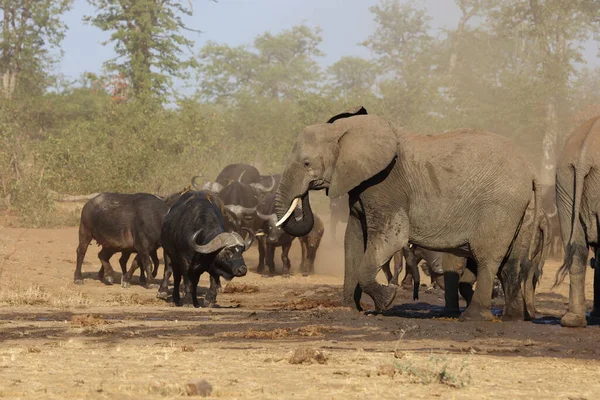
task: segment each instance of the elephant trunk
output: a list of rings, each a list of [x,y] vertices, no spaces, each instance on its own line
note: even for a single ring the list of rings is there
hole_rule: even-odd
[[[275,205],[275,209],[278,220],[277,226],[281,225],[284,231],[289,234],[296,237],[304,236],[312,230],[314,222],[314,217],[311,208],[308,193],[308,187],[304,183],[303,174],[294,171],[296,170],[288,167],[284,173],[276,194]],[[294,200],[298,198],[302,205],[302,215],[299,220],[294,217],[295,205],[299,202]]]

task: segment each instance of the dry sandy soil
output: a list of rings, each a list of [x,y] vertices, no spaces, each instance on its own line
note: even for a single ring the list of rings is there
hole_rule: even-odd
[[[181,309],[156,298],[157,284],[145,289],[137,284],[138,272],[130,289],[123,289],[117,284],[109,287],[96,279],[99,263],[95,244],[90,246],[84,266],[85,285],[73,285],[77,229],[21,229],[0,227],[0,398],[84,398],[137,399],[172,398],[194,394],[194,382],[205,380],[211,385],[213,398],[418,398],[497,399],[533,398],[594,399],[599,391],[600,354],[598,325],[580,329],[561,328],[557,320],[566,308],[568,282],[550,290],[558,262],[548,261],[537,298],[539,318],[533,322],[462,323],[438,316],[444,294],[436,290],[421,294],[420,301],[412,301],[408,291],[401,291],[392,310],[384,315],[367,315],[339,307],[343,268],[341,248],[326,237],[316,263],[317,275],[306,278],[301,276],[262,278],[254,272],[233,281],[218,297],[219,308],[193,309],[188,298]],[[252,272],[256,270],[257,254],[255,246],[245,254]],[[298,268],[299,246],[295,244],[292,251],[293,270]],[[207,288],[208,277],[202,277],[200,285]],[[591,282],[587,283],[587,297],[591,299]],[[119,269],[116,256],[112,264]]]

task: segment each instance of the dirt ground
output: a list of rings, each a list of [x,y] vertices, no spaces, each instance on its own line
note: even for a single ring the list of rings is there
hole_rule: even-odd
[[[218,297],[219,308],[193,309],[188,298],[181,309],[156,298],[157,284],[145,289],[137,284],[138,272],[130,289],[123,289],[117,284],[109,287],[96,279],[99,263],[95,244],[90,246],[84,266],[85,285],[73,285],[77,229],[25,229],[0,227],[0,398],[84,399],[138,399],[171,398],[203,392],[207,381],[211,388],[209,398],[330,398],[334,399],[373,398],[433,398],[480,399],[521,398],[594,399],[599,391],[600,354],[598,325],[580,329],[561,328],[558,319],[567,307],[568,281],[551,291],[558,262],[548,261],[537,297],[539,318],[533,322],[462,323],[439,316],[444,293],[422,289],[420,300],[412,301],[409,291],[400,291],[393,309],[384,315],[367,315],[339,307],[343,272],[342,247],[326,236],[316,262],[317,275],[263,278],[256,274],[257,254],[255,246],[244,255],[252,273],[231,282]],[[299,244],[292,248],[292,269],[298,271]],[[591,299],[592,287],[589,278],[586,296]],[[203,276],[199,285],[208,287],[208,278]],[[343,227],[339,225],[338,242],[342,241]],[[112,264],[119,269],[116,255]]]

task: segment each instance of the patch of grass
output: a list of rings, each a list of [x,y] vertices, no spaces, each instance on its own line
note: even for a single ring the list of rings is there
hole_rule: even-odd
[[[290,328],[276,328],[272,330],[258,330],[251,328],[246,331],[230,332],[225,332],[220,335],[222,337],[236,338],[253,339],[272,339],[270,340],[282,339],[295,336],[300,336],[309,337],[322,336],[326,333],[340,332],[341,330],[338,328],[319,325],[310,325],[294,329]]]
[[[149,297],[144,296],[134,293],[120,293],[107,297],[106,303],[111,306],[137,306],[160,305],[164,305],[164,301],[156,298],[155,296]]]
[[[290,328],[278,328],[271,330],[256,330],[251,328],[246,331],[240,332],[225,332],[220,336],[224,337],[233,338],[256,339],[281,339],[286,338],[290,336]]]
[[[107,326],[110,323],[101,316],[87,315],[76,315],[71,318],[69,328],[79,333],[103,333],[108,331]]]
[[[39,285],[34,284],[27,287],[18,287],[20,286],[7,287],[0,289],[0,306],[48,306],[61,309],[76,308],[81,308],[90,305],[90,300],[84,292],[70,290],[66,287],[62,288],[57,292],[49,292]]]
[[[186,396],[187,392],[185,386],[177,383],[158,382],[156,383],[152,383],[147,386],[147,393],[151,395],[156,395],[165,397],[169,397]]]
[[[471,381],[471,376],[468,367],[468,360],[464,359],[460,366],[455,363],[451,363],[447,358],[432,356],[425,362],[418,362],[411,360],[409,356],[406,356],[394,361],[395,370],[408,378],[410,382],[423,384],[427,385],[437,383],[457,388],[461,388],[467,386]]]
[[[276,305],[277,309],[293,311],[302,310],[308,310],[318,308],[334,308],[341,307],[341,302],[327,299],[314,299],[302,298],[302,299],[284,303]]]

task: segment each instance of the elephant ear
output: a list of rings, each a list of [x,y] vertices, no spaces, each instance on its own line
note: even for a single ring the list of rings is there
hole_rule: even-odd
[[[338,135],[339,152],[333,169],[332,176],[328,192],[329,197],[333,199],[343,195],[386,168],[397,154],[397,135],[389,123],[381,117],[365,114],[339,119],[332,124]]]
[[[366,115],[368,114],[366,109],[362,106],[357,106],[344,112],[339,114],[335,115],[328,120],[327,123],[333,123],[337,120],[339,119],[346,118],[358,115]]]

